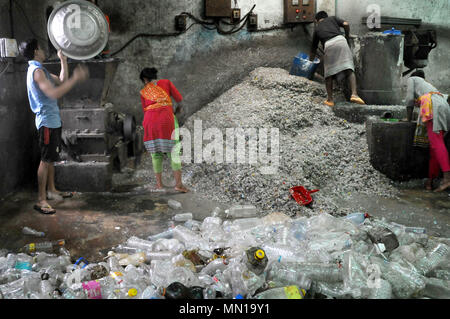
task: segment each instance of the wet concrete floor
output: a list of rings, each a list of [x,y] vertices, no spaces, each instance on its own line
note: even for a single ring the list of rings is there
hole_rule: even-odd
[[[111,192],[103,193],[75,193],[73,198],[62,201],[48,201],[58,212],[54,215],[42,215],[33,210],[37,195],[36,189],[24,189],[0,201],[0,247],[16,252],[27,243],[62,239],[66,239],[66,248],[70,251],[73,258],[83,257],[92,262],[99,262],[112,247],[124,242],[131,236],[145,237],[166,230],[172,217],[180,212],[192,212],[195,219],[200,221],[209,216],[214,207],[218,206],[224,209],[225,205],[208,200],[202,195],[193,192],[182,194],[170,191],[163,193],[150,191],[154,182],[150,168],[138,167],[136,171],[123,174]],[[450,237],[450,192],[437,193],[427,192],[420,187],[403,189],[398,199],[359,195],[354,193],[351,199],[340,203],[341,207],[350,207],[355,211],[365,211],[376,217],[384,217],[388,220],[409,226],[425,227],[430,236]],[[45,238],[39,238],[23,235],[20,230],[25,226],[47,233]],[[182,210],[175,211],[168,207],[167,202],[171,198],[182,203]],[[167,186],[173,183],[169,172],[165,178]]]

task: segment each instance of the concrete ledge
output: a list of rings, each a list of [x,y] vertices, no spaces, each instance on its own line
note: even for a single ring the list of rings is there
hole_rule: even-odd
[[[336,116],[343,118],[352,123],[364,123],[369,116],[376,116],[380,117],[384,112],[391,112],[394,118],[401,119],[406,117],[406,107],[397,105],[360,105],[352,103],[338,103],[333,107],[333,111]]]
[[[58,189],[66,191],[93,192],[101,192],[110,191],[112,187],[112,168],[110,162],[91,162],[81,163],[66,161],[68,162],[55,163],[55,182]]]

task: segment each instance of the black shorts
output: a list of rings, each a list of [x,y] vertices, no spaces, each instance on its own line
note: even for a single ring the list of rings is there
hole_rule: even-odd
[[[59,154],[61,146],[61,140],[62,128],[53,128],[41,127],[39,130],[39,145],[41,156],[41,161],[49,163],[58,162],[60,159]]]

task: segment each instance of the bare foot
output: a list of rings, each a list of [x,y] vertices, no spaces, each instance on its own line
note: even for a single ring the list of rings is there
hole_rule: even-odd
[[[46,215],[53,214],[56,212],[47,202],[46,200],[42,200],[37,203],[39,204],[34,205],[34,209],[39,212]]]
[[[175,190],[179,192],[185,193],[189,192],[189,188],[188,190],[184,185],[179,185],[181,186],[175,186]]]
[[[426,190],[427,190],[431,191],[432,189],[432,180],[427,180],[425,184],[425,186]]]
[[[443,183],[435,190],[433,191],[435,192],[440,192],[445,190],[450,187],[450,182],[445,182],[447,183]]]

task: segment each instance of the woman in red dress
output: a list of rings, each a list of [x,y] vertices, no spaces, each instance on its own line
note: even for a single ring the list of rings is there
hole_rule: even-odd
[[[139,77],[146,86],[140,91],[142,106],[144,114],[143,126],[144,130],[144,144],[147,151],[151,153],[154,173],[155,173],[157,184],[157,189],[165,189],[162,183],[163,157],[166,153],[170,161],[176,183],[175,190],[179,192],[188,192],[189,190],[183,185],[181,175],[182,175],[181,168],[180,149],[178,121],[173,111],[172,96],[178,104],[175,114],[181,112],[181,105],[179,104],[183,99],[180,93],[171,81],[166,79],[157,80],[157,69],[153,68],[144,68]]]

